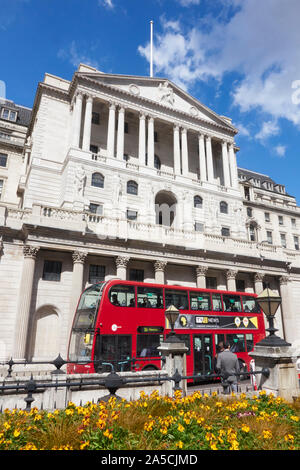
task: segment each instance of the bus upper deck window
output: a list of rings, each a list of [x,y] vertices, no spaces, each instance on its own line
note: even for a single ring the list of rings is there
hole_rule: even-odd
[[[111,303],[116,306],[127,307],[135,307],[135,295],[134,286],[118,285],[114,285],[110,290],[109,294],[109,298]]]
[[[260,308],[254,297],[244,296],[242,296],[243,308],[244,312],[259,313],[260,313]]]
[[[222,295],[213,293],[212,296],[212,310],[215,311],[222,311],[222,305],[221,296]]]
[[[188,298],[187,291],[176,290],[166,289],[165,292],[165,308],[167,308],[172,305],[174,305],[177,309],[181,310],[183,309],[184,310],[188,309]]]
[[[157,288],[147,287],[138,286],[137,291],[137,301],[138,307],[143,308],[163,308],[163,292],[161,288]]]
[[[190,298],[191,310],[206,311],[211,310],[210,294],[202,292],[190,292]]]
[[[224,293],[223,298],[224,311],[236,312],[240,312],[242,311],[241,302],[240,296],[232,295],[225,295]]]

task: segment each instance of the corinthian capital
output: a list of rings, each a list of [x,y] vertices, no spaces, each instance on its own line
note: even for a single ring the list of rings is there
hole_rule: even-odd
[[[254,282],[263,282],[265,275],[264,273],[255,273],[254,276]]]
[[[206,266],[202,266],[200,265],[196,267],[196,273],[197,277],[200,276],[205,276],[208,270],[208,267]]]
[[[235,270],[227,270],[226,272],[226,276],[227,280],[231,279],[235,279],[237,274],[237,271]]]
[[[39,246],[24,245],[23,250],[24,258],[29,258],[36,259],[37,254],[40,248]]]
[[[158,260],[156,262],[155,260],[154,266],[155,272],[160,271],[164,271],[167,264],[167,262],[166,261]]]
[[[115,261],[117,267],[121,267],[126,268],[130,259],[130,257],[126,256],[118,256]]]
[[[279,279],[280,286],[284,285],[288,285],[287,284],[290,280],[291,279],[287,276],[281,276]]]
[[[76,251],[72,253],[73,264],[74,263],[82,263],[82,265],[85,261],[87,256],[87,253],[83,251]]]

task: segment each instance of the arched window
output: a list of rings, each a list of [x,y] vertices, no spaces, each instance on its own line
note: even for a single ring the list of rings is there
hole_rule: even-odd
[[[91,185],[95,187],[102,188],[104,188],[104,177],[101,173],[95,172],[97,173],[93,173],[92,176]]]
[[[138,193],[138,185],[135,181],[131,180],[127,182],[127,193],[130,194],[137,195]]]
[[[203,201],[201,196],[197,195],[195,196],[194,197],[194,208],[202,208]]]
[[[220,212],[226,214],[228,213],[228,205],[225,201],[221,201],[220,204]]]
[[[158,170],[162,169],[161,168],[161,162],[158,156],[156,154],[154,157],[154,168]]]

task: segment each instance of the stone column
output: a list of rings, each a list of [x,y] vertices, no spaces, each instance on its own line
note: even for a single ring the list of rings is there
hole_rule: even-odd
[[[79,147],[80,140],[81,122],[82,107],[83,97],[81,93],[77,93],[75,104],[73,110],[74,115],[73,126],[73,140],[72,142],[75,147]]]
[[[232,143],[230,144],[229,145],[229,157],[230,167],[231,177],[232,187],[236,189],[238,189],[239,185],[238,180],[238,175],[237,166],[236,157],[234,149],[234,145]]]
[[[200,179],[202,182],[207,180],[206,169],[206,161],[205,150],[204,135],[202,134],[200,134],[198,138],[199,142],[199,163],[200,175]]]
[[[206,136],[206,148],[207,168],[207,178],[209,182],[213,183],[214,181],[213,161],[212,150],[211,138],[210,136]]]
[[[229,164],[228,154],[227,143],[228,142],[224,141],[222,143],[222,158],[223,168],[224,186],[226,187],[230,187],[231,185],[230,177]]]
[[[70,301],[70,312],[69,327],[69,331],[70,331],[77,306],[79,299],[83,289],[83,281],[84,269],[85,261],[87,256],[87,252],[81,251],[76,251],[72,253],[73,266],[72,281]]]
[[[255,292],[258,296],[263,290],[263,282],[265,275],[262,273],[255,273],[254,276],[254,286]]]
[[[196,277],[197,287],[200,288],[206,288],[206,276],[208,269],[208,267],[206,266],[197,266],[196,269]]]
[[[226,271],[227,285],[227,290],[230,291],[236,291],[236,279],[237,271],[235,270],[228,270]]]
[[[36,246],[25,245],[23,249],[24,258],[22,270],[21,279],[19,290],[19,296],[17,314],[16,331],[14,349],[14,359],[25,359],[28,330],[33,283],[36,259],[37,254],[40,248]]]
[[[139,165],[141,166],[145,166],[145,161],[146,141],[146,117],[142,112],[139,116]]]
[[[107,137],[107,157],[112,158],[116,157],[115,156],[115,113],[116,107],[115,103],[110,103],[109,108],[108,126]]]
[[[180,154],[180,143],[179,126],[175,125],[173,128],[173,142],[174,162],[174,171],[175,175],[180,175],[181,173]]]
[[[167,372],[168,376],[173,377],[176,371],[182,376],[186,376],[187,372],[186,365],[186,354],[188,350],[184,342],[179,339],[179,337],[177,342],[175,336],[174,340],[170,340],[168,343],[168,338],[163,342],[160,345],[157,349],[161,352],[161,355],[165,357],[166,361],[164,367],[163,365],[163,370]],[[175,385],[174,381],[167,381],[163,388],[165,395],[172,397],[173,393],[174,385]],[[183,396],[186,396],[187,392],[187,380],[182,380],[179,385],[183,393]]]
[[[297,331],[295,327],[296,321],[294,310],[291,282],[289,276],[281,276],[279,280],[280,284],[280,293],[282,300],[281,306],[282,312],[282,316],[284,335],[284,339],[288,342],[292,344],[297,340]]]
[[[188,163],[188,151],[187,134],[187,130],[186,128],[182,128],[181,131],[182,151],[182,173],[184,176],[188,176],[188,170],[189,172]]]
[[[118,256],[115,261],[117,273],[116,274],[117,278],[119,278],[123,280],[126,280],[127,276],[127,266],[130,258],[125,256]]]
[[[148,136],[147,149],[147,153],[148,159],[147,166],[151,168],[154,168],[154,118],[150,116],[148,119]]]
[[[85,116],[84,120],[84,124],[83,139],[82,146],[83,150],[88,151],[90,150],[91,134],[92,116],[93,98],[89,95],[86,100]]]
[[[154,262],[155,278],[155,283],[161,284],[165,284],[165,270],[167,263],[166,261],[162,261],[158,260]]]
[[[124,153],[124,140],[125,120],[125,111],[124,107],[120,107],[119,109],[118,116],[118,120],[117,141],[117,159],[123,161]]]

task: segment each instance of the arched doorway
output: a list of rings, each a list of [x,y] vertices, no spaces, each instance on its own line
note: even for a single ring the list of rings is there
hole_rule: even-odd
[[[45,360],[46,359],[52,360],[56,358],[59,352],[59,334],[60,330],[59,325],[59,316],[55,307],[51,305],[44,305],[37,310],[34,315],[31,339],[31,357],[37,359]]]
[[[155,206],[156,220],[156,224],[170,227],[174,226],[176,217],[176,212],[177,200],[174,194],[171,191],[163,190],[158,192],[155,198]]]

